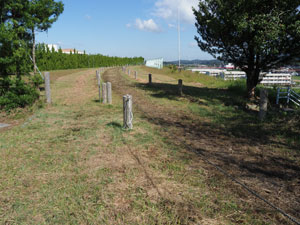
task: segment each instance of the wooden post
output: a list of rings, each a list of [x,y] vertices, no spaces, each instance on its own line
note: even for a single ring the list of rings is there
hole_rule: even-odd
[[[97,83],[100,88],[101,82],[101,75],[99,71],[96,71]]]
[[[260,105],[259,118],[262,122],[263,121],[267,113],[268,101],[268,91],[265,89],[260,89]]]
[[[128,69],[128,75],[130,75],[130,69]]]
[[[102,99],[104,104],[107,103],[107,84],[106,83],[102,83]]]
[[[99,97],[99,102],[101,102],[101,78],[100,71],[97,70],[96,73],[98,87]]]
[[[126,95],[124,96],[123,97],[123,128],[126,129],[131,129],[133,128],[132,119],[133,121],[132,106],[132,96],[130,95]]]
[[[135,79],[137,79],[137,71],[135,71]]]
[[[179,90],[179,95],[182,96],[183,92],[183,83],[182,79],[179,79],[178,82],[178,90],[179,88],[178,92]]]
[[[152,84],[152,74],[150,74],[148,75],[149,79],[149,84]]]
[[[51,96],[50,80],[50,74],[49,72],[45,72],[44,77],[45,75],[45,87],[46,97],[46,101],[49,105],[50,104],[52,103]]]
[[[108,104],[112,104],[112,87],[110,82],[107,82],[107,88],[106,86],[107,90],[107,102]]]

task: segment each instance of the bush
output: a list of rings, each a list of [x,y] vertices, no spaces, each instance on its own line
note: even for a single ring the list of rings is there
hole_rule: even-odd
[[[35,75],[30,77],[30,79],[31,83],[35,86],[34,87],[38,88],[40,85],[44,83],[44,81],[40,74],[35,74]]]
[[[0,85],[0,110],[11,111],[12,109],[20,107],[23,108],[28,105],[32,105],[39,97],[39,94],[35,87],[32,86],[25,83],[23,80],[13,79],[6,78],[1,81],[0,84],[4,84],[5,83],[7,85]]]

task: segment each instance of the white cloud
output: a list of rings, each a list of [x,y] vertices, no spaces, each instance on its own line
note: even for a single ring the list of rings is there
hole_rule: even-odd
[[[172,24],[168,24],[168,27],[171,28],[176,28],[176,25]]]
[[[155,6],[154,15],[167,20],[172,19],[177,19],[178,12],[178,8],[179,10],[181,21],[191,24],[195,22],[195,17],[193,14],[192,7],[197,8],[199,1],[200,0],[158,0],[155,2]]]
[[[136,19],[134,26],[138,29],[143,31],[156,32],[160,32],[161,30],[158,25],[157,25],[153,19],[146,20],[142,20],[138,18],[139,19]]]
[[[128,28],[132,27],[132,24],[128,23],[129,24],[126,24],[127,29]]]

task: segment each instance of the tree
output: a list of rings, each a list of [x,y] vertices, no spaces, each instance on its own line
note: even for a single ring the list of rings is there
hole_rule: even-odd
[[[22,73],[25,73],[29,71],[28,62],[26,43],[30,40],[30,35],[26,32],[27,30],[25,17],[25,13],[28,8],[28,3],[21,0],[0,0],[0,4],[1,8],[0,13],[0,71],[0,77],[6,77],[10,74],[14,73],[20,79]]]
[[[35,32],[38,31],[47,31],[51,26],[57,20],[59,16],[63,11],[64,10],[64,6],[62,2],[61,1],[57,2],[54,1],[56,0],[29,0],[29,9],[27,14],[28,26],[30,28],[32,36],[32,58],[34,70],[34,73],[36,73],[36,61],[35,50],[36,46],[35,41]]]
[[[199,9],[193,9],[196,20],[195,26],[200,37],[194,36],[200,49],[223,61],[233,63],[246,73],[247,77],[247,92],[248,98],[253,98],[255,93],[255,87],[260,81],[259,77],[260,73],[290,62],[295,58],[300,56],[300,27],[299,0],[203,0],[199,0]]]

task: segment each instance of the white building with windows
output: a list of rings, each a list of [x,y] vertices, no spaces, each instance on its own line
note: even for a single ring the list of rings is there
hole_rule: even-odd
[[[154,59],[146,60],[146,64],[144,64],[148,67],[156,68],[158,69],[162,69],[163,67],[163,58],[157,58],[159,59]]]

